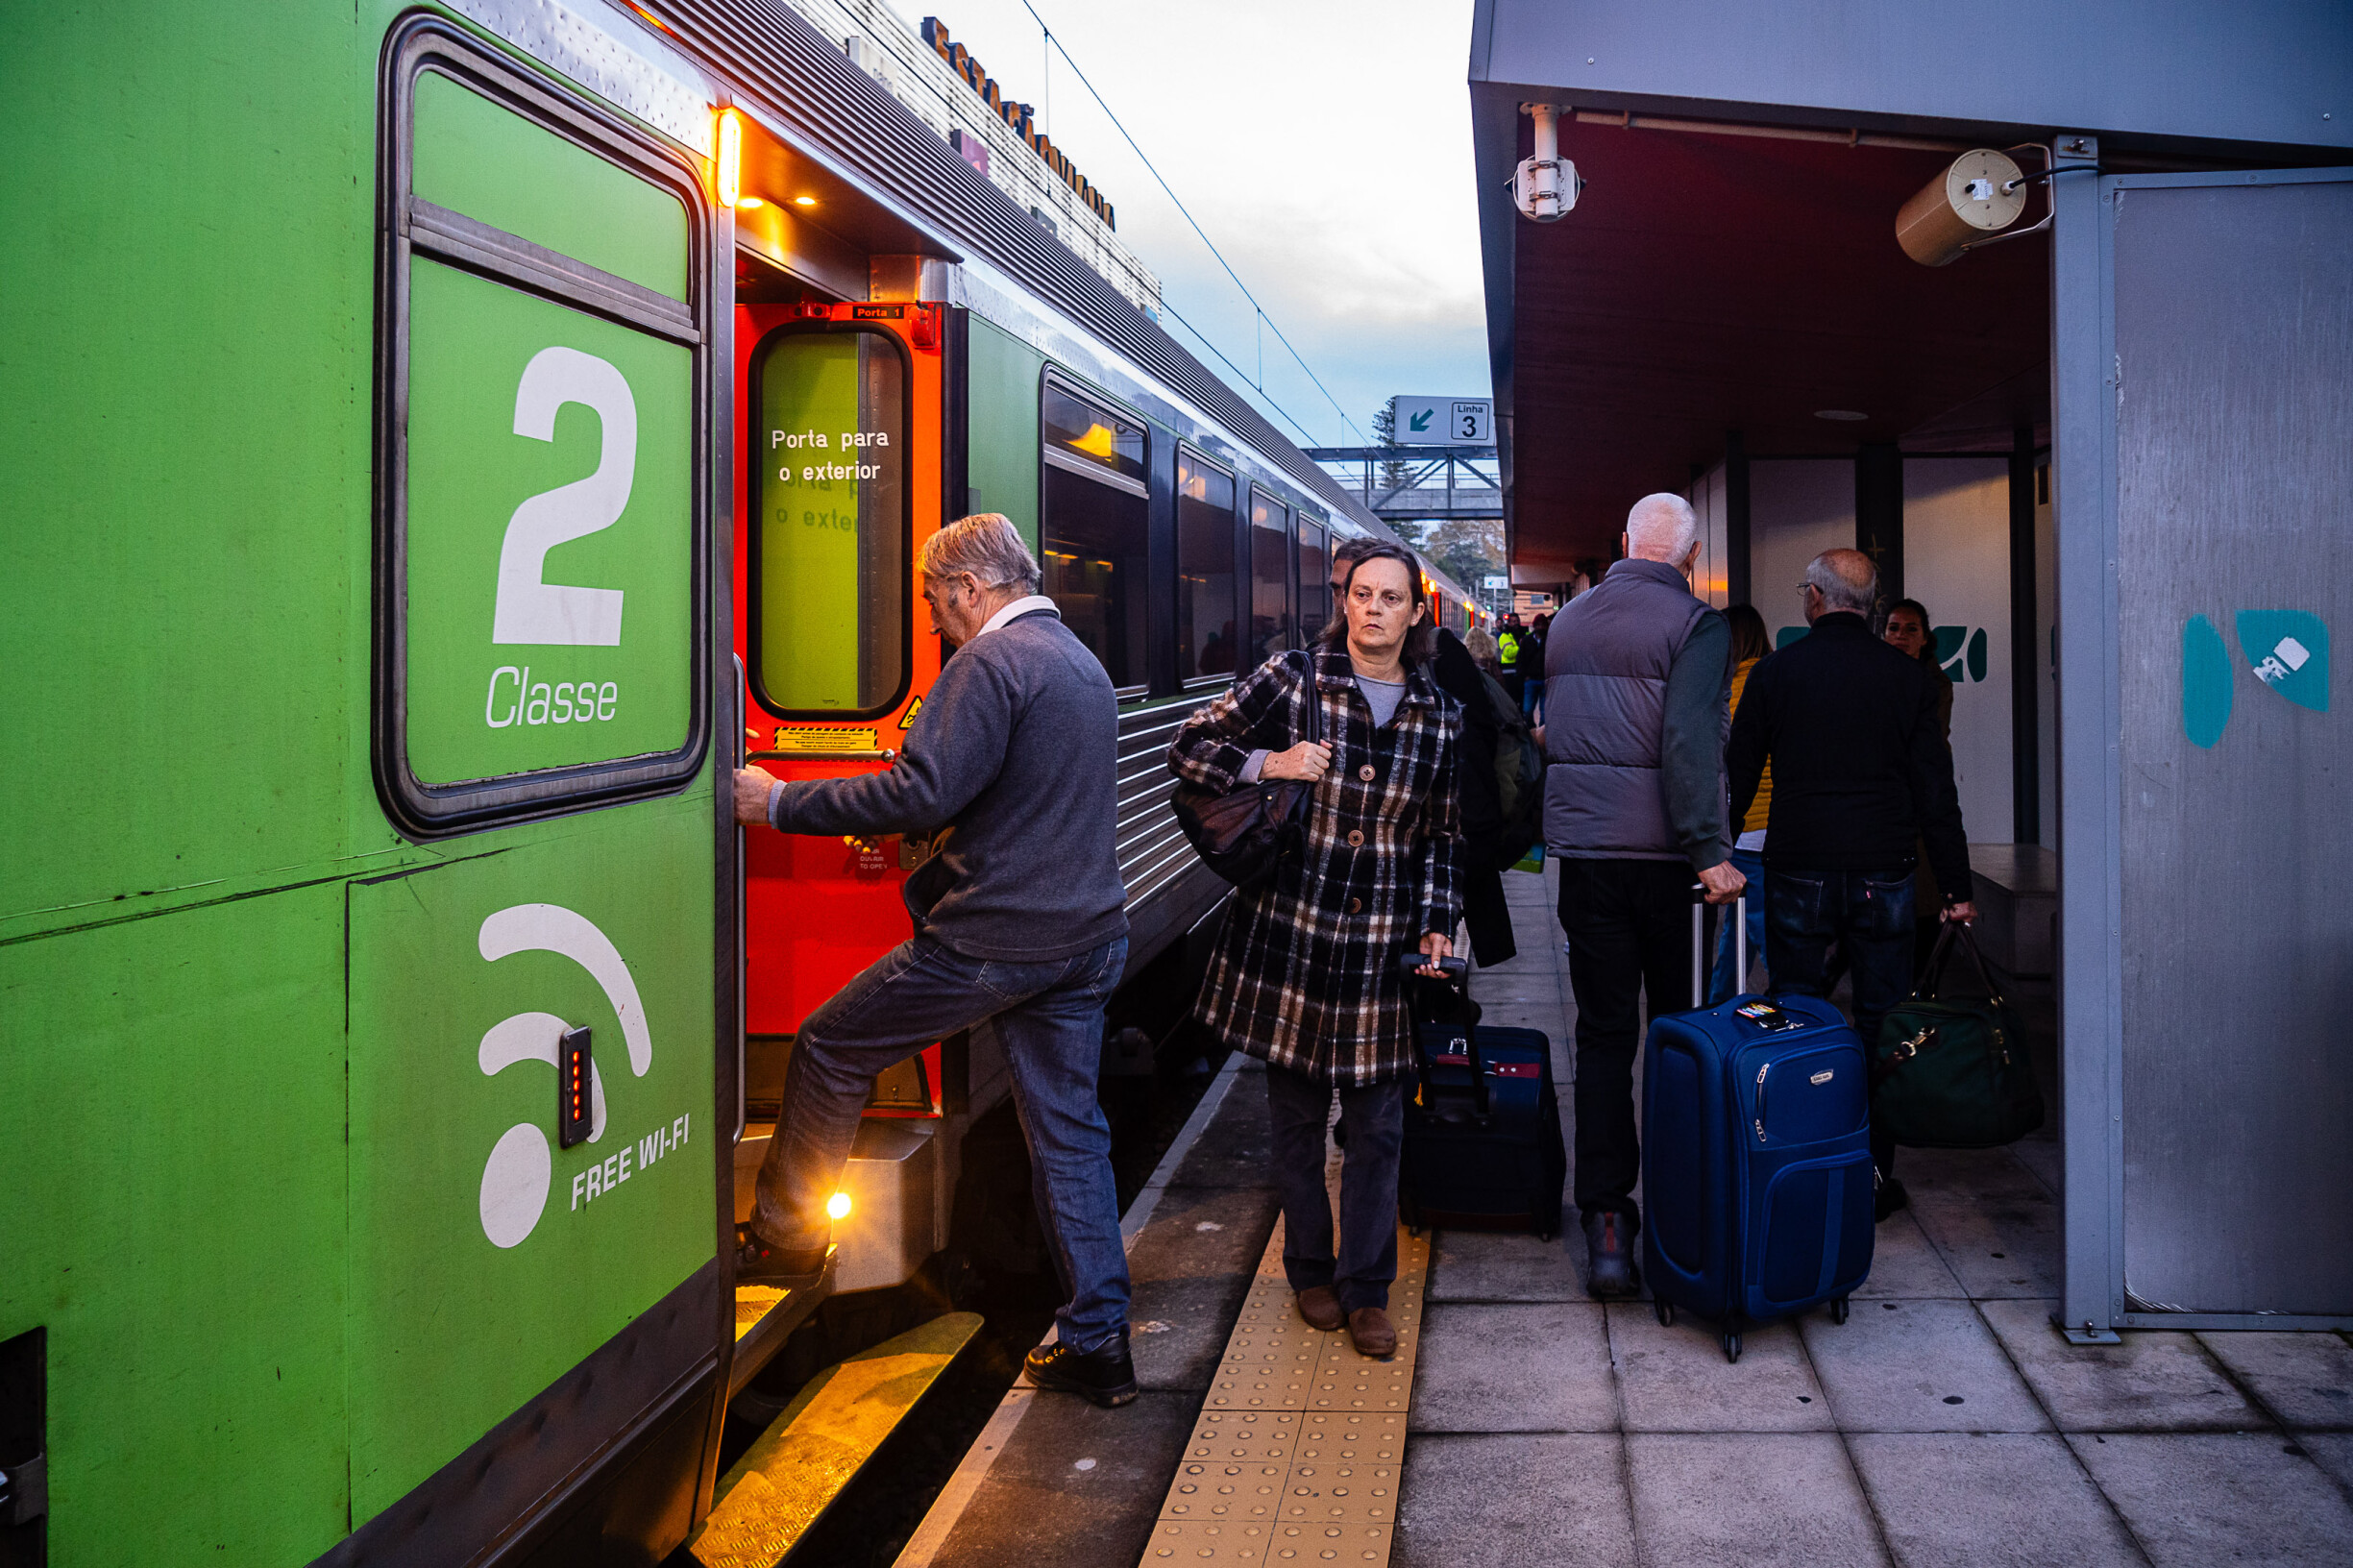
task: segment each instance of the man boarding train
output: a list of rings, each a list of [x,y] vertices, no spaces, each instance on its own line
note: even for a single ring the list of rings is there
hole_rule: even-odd
[[[1041,570],[1014,524],[998,513],[958,519],[924,543],[920,588],[937,628],[957,646],[915,719],[895,766],[878,774],[787,784],[754,767],[735,773],[736,820],[813,835],[930,834],[945,824],[944,844],[904,884],[916,931],[808,1017],[796,1039],[774,1135],[759,1175],[750,1241],[738,1261],[738,1283],[805,1285],[821,1271],[830,1234],[826,1212],[875,1074],[959,1029],[993,1034],[1007,1060],[1044,1228],[1068,1302],[1057,1312],[1057,1341],[1029,1354],[1030,1380],[1115,1407],[1137,1396],[1126,1321],[1130,1291],[1105,1120],[1095,1096],[1107,1000],[1122,976],[1127,951],[1126,897],[1115,855],[1116,702],[1105,670],[1040,593]]]

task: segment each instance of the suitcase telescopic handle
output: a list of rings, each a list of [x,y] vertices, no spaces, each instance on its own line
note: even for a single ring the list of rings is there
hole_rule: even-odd
[[[1705,904],[1703,884],[1693,883],[1693,1009],[1704,1008],[1706,980],[1712,966],[1705,961],[1703,934]],[[1738,896],[1732,906],[1736,962],[1734,980],[1736,993],[1746,979],[1749,964],[1746,943],[1745,893]]]
[[[1448,957],[1435,961],[1441,977],[1434,979],[1418,972],[1429,962],[1418,952],[1401,956],[1400,968],[1408,986],[1409,1016],[1412,1011],[1410,999],[1416,987],[1444,987],[1456,992],[1464,1012],[1468,1012],[1467,978],[1469,965],[1461,958]],[[1471,1080],[1473,1101],[1478,1115],[1483,1117],[1490,1114],[1490,1092],[1478,1044],[1475,1020],[1461,1024],[1461,1036]],[[1426,1059],[1418,1025],[1409,1029],[1412,1046],[1424,1082],[1434,1088],[1434,1064]]]

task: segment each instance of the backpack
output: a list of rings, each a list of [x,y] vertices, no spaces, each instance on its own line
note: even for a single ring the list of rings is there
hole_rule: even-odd
[[[1495,865],[1506,868],[1517,862],[1541,839],[1544,763],[1521,708],[1496,678],[1482,672],[1481,678],[1498,721],[1498,743],[1495,760],[1502,823],[1497,844]]]

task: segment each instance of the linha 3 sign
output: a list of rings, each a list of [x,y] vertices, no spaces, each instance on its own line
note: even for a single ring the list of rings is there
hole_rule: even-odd
[[[2235,629],[2242,653],[2257,680],[2299,707],[2324,714],[2329,709],[2329,630],[2318,615],[2293,610],[2238,611]],[[2182,636],[2182,712],[2185,736],[2202,749],[2218,744],[2232,716],[2237,674],[2220,630],[2203,614],[2189,618]]]

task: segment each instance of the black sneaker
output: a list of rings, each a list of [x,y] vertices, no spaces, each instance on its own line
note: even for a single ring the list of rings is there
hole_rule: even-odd
[[[806,1252],[791,1252],[775,1247],[747,1227],[742,1236],[736,1257],[735,1283],[739,1286],[756,1286],[787,1290],[799,1290],[814,1286],[821,1277],[831,1249],[830,1243]]]
[[[1879,1179],[1875,1194],[1875,1222],[1883,1221],[1895,1213],[1908,1207],[1908,1192],[1899,1179],[1890,1176]]]
[[[1136,1399],[1138,1388],[1126,1334],[1123,1330],[1091,1352],[1080,1353],[1060,1342],[1031,1350],[1024,1361],[1030,1383],[1041,1388],[1079,1393],[1104,1408],[1119,1407]]]
[[[1588,1246],[1587,1292],[1597,1299],[1630,1299],[1638,1296],[1641,1287],[1639,1272],[1632,1261],[1625,1217],[1613,1211],[1603,1211],[1583,1216],[1583,1228]]]

